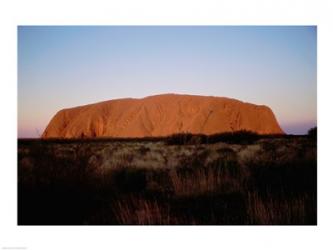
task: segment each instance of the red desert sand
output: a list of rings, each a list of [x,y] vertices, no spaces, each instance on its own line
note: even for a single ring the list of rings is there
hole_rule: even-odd
[[[167,136],[173,134],[185,132],[196,134],[204,134],[209,135],[217,133],[245,130],[251,131],[260,134],[281,134],[283,133],[272,111],[269,107],[262,105],[256,105],[239,101],[239,100],[222,97],[201,96],[173,94],[163,94],[137,99],[130,98],[113,100],[71,108],[61,110],[53,117],[43,134],[41,138],[66,138],[99,137],[144,137]]]

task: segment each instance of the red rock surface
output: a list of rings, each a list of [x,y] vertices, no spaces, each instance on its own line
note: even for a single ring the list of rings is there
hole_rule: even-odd
[[[272,111],[269,107],[262,105],[257,105],[246,103],[233,99],[220,97],[169,94],[165,94],[136,99],[130,98],[113,100],[71,108],[61,110],[54,116],[48,125],[42,136],[44,138],[69,138],[92,137],[135,137],[158,136],[166,136],[172,134],[184,132],[208,134],[245,130],[256,132],[260,134],[278,134],[283,133]]]

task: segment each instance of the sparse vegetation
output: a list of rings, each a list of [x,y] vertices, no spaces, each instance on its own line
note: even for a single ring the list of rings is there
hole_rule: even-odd
[[[256,224],[285,225],[313,225],[317,223],[317,175],[316,142],[307,136],[260,136],[246,132],[210,136],[186,134],[151,140],[147,139],[123,140],[110,139],[96,140],[19,140],[18,151],[18,225],[102,225],[181,224],[251,225]]]

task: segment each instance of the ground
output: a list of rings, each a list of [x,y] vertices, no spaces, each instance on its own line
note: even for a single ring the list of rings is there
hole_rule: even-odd
[[[18,140],[18,225],[128,225],[146,224],[181,225],[195,224],[208,225],[254,225],[258,224],[279,225],[315,225],[317,221],[317,172],[316,139],[305,136],[274,136],[236,140],[216,140],[206,141],[193,139],[189,140],[168,140],[164,139],[144,140]]]

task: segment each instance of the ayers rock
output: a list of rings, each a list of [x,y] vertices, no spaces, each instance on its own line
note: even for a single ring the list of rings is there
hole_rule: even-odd
[[[272,111],[269,107],[262,105],[257,105],[246,103],[233,99],[221,97],[169,94],[163,94],[137,99],[130,98],[113,100],[71,108],[61,110],[54,116],[48,125],[42,136],[44,138],[70,138],[93,137],[137,137],[166,136],[172,134],[184,132],[194,133],[209,134],[242,130],[252,131],[261,134],[279,134],[283,133]]]

